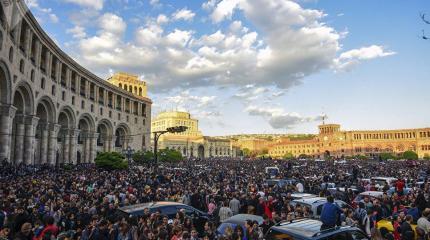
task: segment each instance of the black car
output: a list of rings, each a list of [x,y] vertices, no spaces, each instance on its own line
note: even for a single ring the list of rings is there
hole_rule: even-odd
[[[144,209],[148,208],[150,213],[154,213],[160,211],[162,215],[167,216],[170,220],[175,218],[177,213],[182,209],[186,210],[185,211],[185,215],[191,218],[198,231],[198,232],[202,232],[205,224],[207,222],[211,219],[208,214],[201,211],[190,206],[181,203],[175,202],[162,201],[158,202],[154,202],[138,204],[119,208],[117,214],[121,217],[125,217],[127,218],[131,216],[136,217],[142,216],[144,213]]]
[[[370,238],[361,230],[359,228],[347,226],[345,227],[338,227],[321,231],[320,229],[322,224],[322,222],[318,220],[306,219],[299,219],[295,220],[286,222],[282,222],[270,228],[265,237],[266,240],[369,240]]]

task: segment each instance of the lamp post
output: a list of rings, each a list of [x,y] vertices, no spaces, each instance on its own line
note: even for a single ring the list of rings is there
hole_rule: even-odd
[[[170,127],[165,130],[161,131],[157,131],[153,132],[154,136],[154,166],[156,167],[158,163],[158,154],[157,156],[158,141],[161,135],[165,134],[166,133],[180,133],[185,131],[189,128],[185,126],[177,126],[175,127]]]
[[[127,158],[128,162],[129,167],[131,163],[131,159],[133,152],[134,154],[134,150],[129,147],[131,146],[128,146],[126,150],[125,148],[123,151],[123,154],[125,154]]]

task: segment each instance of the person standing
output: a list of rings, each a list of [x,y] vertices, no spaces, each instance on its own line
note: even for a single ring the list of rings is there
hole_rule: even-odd
[[[237,195],[233,196],[233,200],[232,198],[229,203],[229,208],[232,210],[233,214],[234,215],[239,214],[240,205],[240,201],[236,198],[236,196]]]
[[[412,222],[413,222],[413,218],[411,215],[407,215],[405,219],[405,220],[401,226],[401,232],[402,240],[411,240],[415,239],[414,232],[414,231],[411,226]]]
[[[424,230],[427,235],[430,231],[430,220],[429,222],[428,218],[430,214],[430,209],[425,209],[422,214],[422,216],[418,219],[417,224],[417,226]]]
[[[327,201],[323,206],[320,219],[322,222],[321,230],[329,229],[335,227],[338,219],[340,219],[340,215],[342,211],[334,202],[334,198],[331,196],[327,196]]]
[[[233,215],[233,213],[230,208],[225,206],[224,202],[221,202],[221,208],[219,210],[219,218],[220,222],[222,222],[227,219]]]

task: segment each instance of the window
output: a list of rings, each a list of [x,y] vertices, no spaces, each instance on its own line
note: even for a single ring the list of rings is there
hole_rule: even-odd
[[[31,70],[30,79],[33,83],[34,81],[34,77],[35,73],[33,69]]]
[[[45,89],[45,80],[43,77],[41,80],[41,88],[44,89]]]
[[[65,101],[65,95],[66,95],[64,90],[63,92],[62,90],[62,100]]]
[[[82,100],[81,104],[81,108],[84,109],[85,107],[85,101]]]
[[[126,121],[129,122],[129,116],[126,116]]]
[[[121,115],[122,114],[118,113],[118,120],[121,120]]]
[[[137,124],[138,120],[139,119],[135,118],[135,124]]]
[[[112,115],[112,111],[109,111],[109,116],[111,119]]]
[[[72,96],[72,105],[75,105],[75,98],[76,97]]]
[[[54,97],[56,94],[56,87],[54,84],[52,87],[52,91],[51,92]]]
[[[93,111],[94,113],[94,105],[92,103],[90,107],[92,113]]]
[[[100,115],[103,115],[103,108],[100,108]]]
[[[13,62],[14,52],[13,47],[10,47],[9,52],[9,61],[12,62]]]

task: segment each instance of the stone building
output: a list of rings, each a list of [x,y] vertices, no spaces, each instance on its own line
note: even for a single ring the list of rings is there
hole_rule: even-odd
[[[152,126],[151,131],[153,132],[166,130],[169,127],[180,126],[184,126],[188,127],[186,131],[181,133],[167,133],[161,136],[158,143],[160,149],[173,149],[181,152],[183,156],[190,157],[206,158],[213,157],[236,157],[238,153],[238,149],[233,146],[233,142],[230,140],[213,137],[203,136],[198,127],[198,120],[192,118],[190,114],[186,112],[174,111],[162,112],[153,119],[151,124]]]
[[[307,140],[294,141],[289,139],[281,139],[269,148],[269,155],[276,158],[280,158],[290,153],[297,157],[302,154],[309,155],[315,157],[322,158],[325,156],[332,156],[336,157],[360,155],[373,156],[377,156],[382,153],[392,153],[395,155],[399,155],[406,151],[411,150],[417,153],[420,158],[430,155],[430,128],[409,129],[389,130],[376,130],[368,131],[364,130],[342,131],[339,124],[324,124],[319,126],[319,134],[314,138]]]
[[[51,164],[92,162],[98,152],[107,151],[121,151],[128,147],[138,150],[149,148],[150,142],[150,132],[151,100],[144,95],[135,94],[115,86],[100,78],[81,66],[59,48],[42,29],[23,1],[0,1],[0,12],[0,160],[6,160],[16,164]]]

